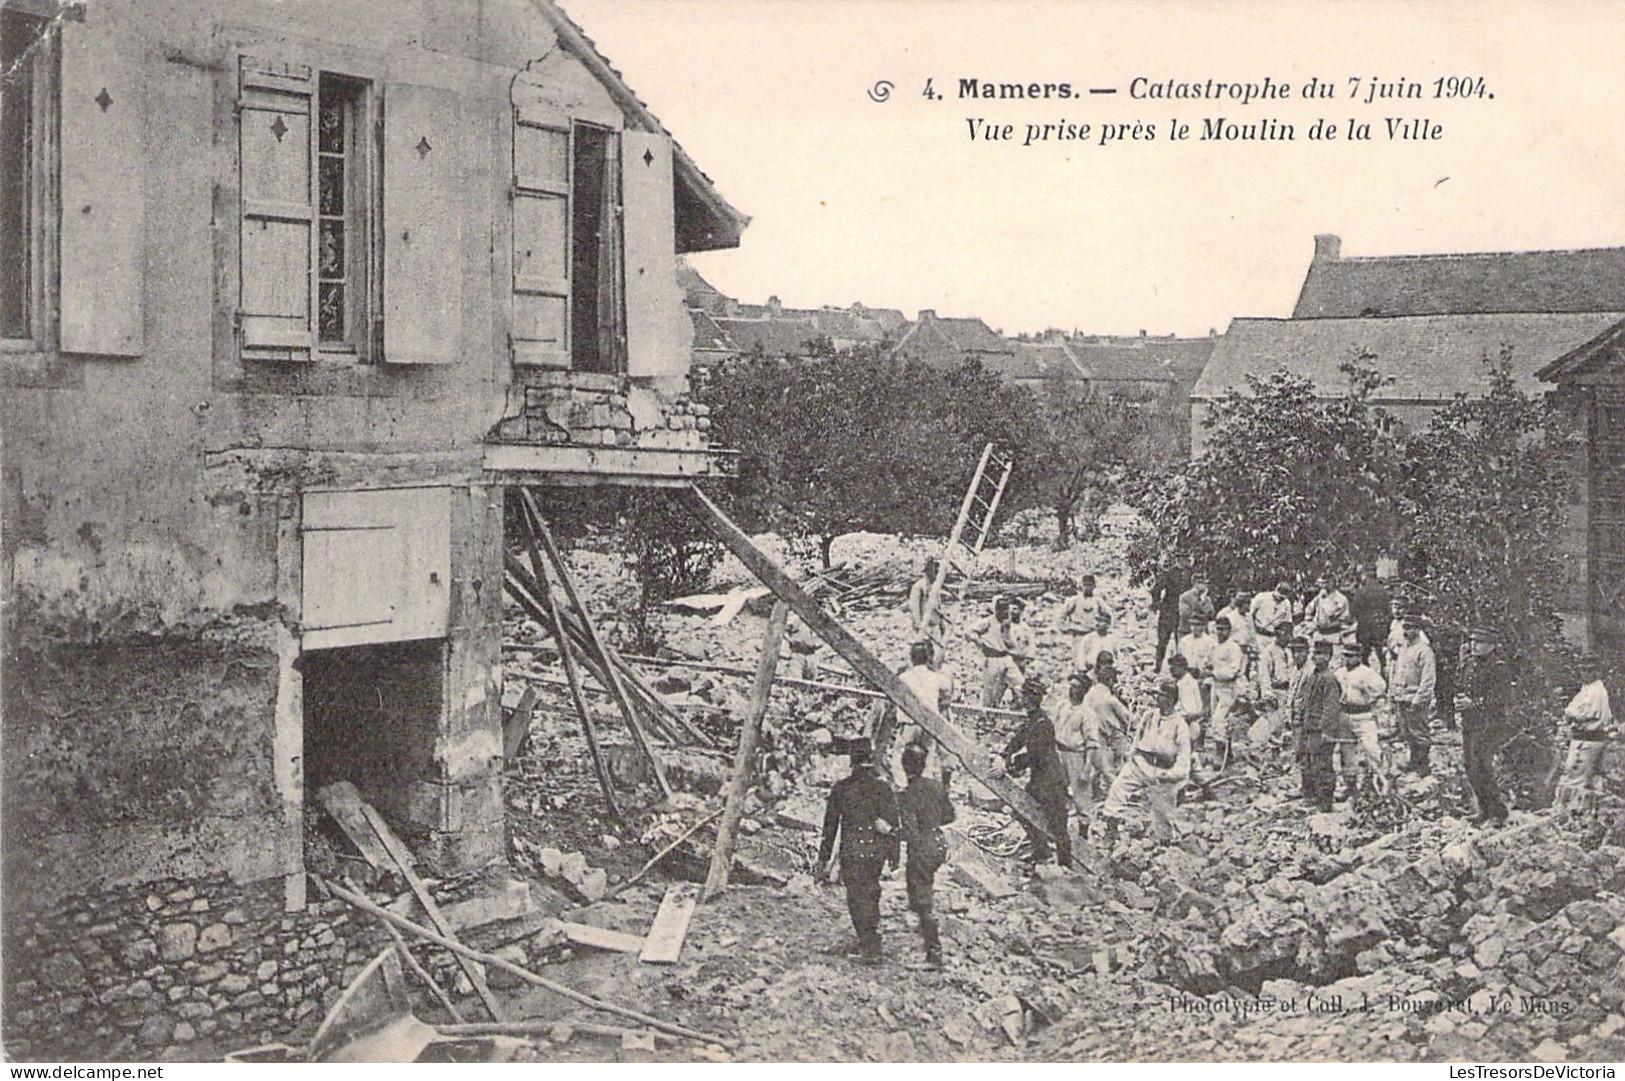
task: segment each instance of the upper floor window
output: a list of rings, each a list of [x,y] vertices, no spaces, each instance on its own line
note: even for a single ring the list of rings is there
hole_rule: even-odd
[[[239,124],[242,209],[239,318],[245,355],[265,359],[309,360],[317,356],[374,361],[380,356],[379,275],[375,242],[379,195],[379,154],[376,97],[370,82],[299,66],[243,59]]]
[[[609,373],[626,370],[626,331],[620,135],[608,129],[579,122],[542,125],[519,119],[515,123],[513,155],[514,179],[513,218],[514,276],[513,340],[515,361]]]
[[[49,20],[7,8],[0,10],[0,339],[33,347],[47,334],[48,283],[52,253],[46,237],[47,199],[52,172],[49,150],[55,129],[52,112],[56,91],[56,57]]]

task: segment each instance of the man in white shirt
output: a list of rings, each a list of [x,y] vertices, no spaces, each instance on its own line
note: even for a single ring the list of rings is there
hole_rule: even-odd
[[[1245,650],[1253,649],[1253,633],[1252,624],[1249,614],[1250,600],[1249,595],[1243,592],[1238,592],[1233,595],[1231,603],[1221,610],[1215,618],[1215,634],[1219,624],[1228,623],[1231,629],[1230,638]]]
[[[1200,684],[1183,655],[1176,653],[1169,660],[1170,674],[1174,680],[1178,696],[1177,703],[1180,715],[1186,721],[1193,743],[1199,745],[1204,736],[1206,711]]]
[[[1249,742],[1255,745],[1266,744],[1284,727],[1289,714],[1289,693],[1294,671],[1288,648],[1290,637],[1290,622],[1274,625],[1272,637],[1261,636],[1256,668],[1257,698],[1261,715],[1248,732]]]
[[[1390,699],[1396,710],[1398,732],[1409,748],[1407,770],[1423,777],[1430,776],[1431,719],[1434,712],[1437,675],[1436,660],[1430,645],[1422,633],[1417,616],[1406,616],[1401,631],[1402,644],[1391,666]]]
[[[929,642],[919,641],[910,647],[910,666],[899,675],[899,679],[926,705],[944,717],[948,718],[948,705],[953,699],[953,680],[950,673],[930,667],[931,650]],[[900,712],[887,757],[899,785],[906,787],[907,778],[901,766],[901,751],[911,742],[921,743],[927,750],[927,773],[941,772],[945,785],[949,771],[941,759],[936,742],[926,731]]]
[[[1123,660],[1121,641],[1111,630],[1112,618],[1109,612],[1101,609],[1096,616],[1094,630],[1076,641],[1074,668],[1092,672],[1101,653],[1108,652],[1112,654],[1115,662],[1120,665]]]
[[[1016,696],[1025,678],[1018,657],[1024,647],[1021,635],[1013,618],[1010,598],[1001,596],[995,599],[993,616],[980,621],[969,629],[968,635],[984,657],[982,703],[985,708],[999,708],[1007,690]],[[1025,651],[1030,656],[1030,647]]]
[[[1353,743],[1339,741],[1339,749],[1343,756],[1344,784],[1351,794],[1356,784],[1356,778],[1363,772],[1367,778],[1380,774],[1382,754],[1375,711],[1376,705],[1387,689],[1385,681],[1363,660],[1363,650],[1356,642],[1344,646],[1344,669],[1336,674],[1343,694],[1342,717],[1345,729],[1353,734]]]
[[[1116,840],[1121,819],[1136,796],[1144,794],[1151,810],[1156,833],[1164,840],[1179,833],[1180,825],[1175,807],[1178,790],[1190,777],[1192,756],[1190,732],[1178,706],[1179,692],[1175,679],[1164,677],[1157,683],[1155,708],[1141,713],[1129,756],[1114,779],[1101,812],[1103,849],[1109,852]]]
[[[1117,674],[1109,653],[1102,653],[1098,659],[1095,682],[1085,696],[1084,731],[1088,748],[1087,788],[1092,790],[1097,781],[1103,789],[1111,785],[1128,753],[1134,723],[1129,711],[1116,694]]]
[[[1217,642],[1212,651],[1210,661],[1212,684],[1211,700],[1212,736],[1221,754],[1229,739],[1228,720],[1237,698],[1239,683],[1245,674],[1246,656],[1243,646],[1233,636],[1230,621],[1220,619],[1216,624]]]
[[[1586,682],[1565,709],[1565,719],[1570,727],[1570,742],[1554,804],[1559,809],[1577,804],[1586,810],[1594,807],[1602,780],[1599,768],[1603,752],[1612,733],[1613,718],[1608,690],[1600,677],[1600,665],[1593,656],[1581,659],[1581,677]]]
[[[1079,578],[1077,590],[1065,603],[1059,614],[1060,629],[1075,640],[1093,632],[1096,626],[1096,618],[1101,610],[1101,600],[1095,593],[1096,581],[1094,574],[1085,574]]]
[[[915,637],[930,642],[932,650],[931,664],[940,666],[943,660],[944,636],[944,622],[940,610],[933,612],[928,625],[926,618],[926,609],[930,591],[940,567],[939,561],[935,558],[927,558],[924,563],[921,575],[911,586],[907,601],[907,606]]]
[[[1094,684],[1089,672],[1075,671],[1069,677],[1067,706],[1061,710],[1055,728],[1056,746],[1066,771],[1068,783],[1083,832],[1087,833],[1088,815],[1092,800],[1086,716],[1093,708],[1086,704],[1086,696]]]
[[[1188,667],[1200,682],[1206,679],[1209,673],[1212,652],[1216,643],[1208,630],[1207,620],[1198,618],[1192,620],[1176,642],[1176,650],[1185,660]]]
[[[1308,615],[1317,636],[1324,639],[1340,639],[1351,624],[1349,602],[1345,594],[1336,588],[1330,576],[1323,576],[1319,582],[1319,591],[1310,603]]]
[[[1273,590],[1258,593],[1249,604],[1249,617],[1256,633],[1260,640],[1274,637],[1279,626],[1286,625],[1290,633],[1292,621],[1291,603],[1288,596],[1289,586],[1285,581],[1278,583]]]

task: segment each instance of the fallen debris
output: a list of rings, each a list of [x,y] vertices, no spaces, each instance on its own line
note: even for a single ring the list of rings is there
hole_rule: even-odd
[[[647,964],[671,964],[678,960],[699,895],[699,888],[687,882],[669,886],[647,936],[646,944],[639,956],[640,962]]]

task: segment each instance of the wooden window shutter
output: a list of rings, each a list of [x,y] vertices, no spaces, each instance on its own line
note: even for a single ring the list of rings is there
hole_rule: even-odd
[[[692,326],[676,276],[673,176],[670,138],[663,134],[628,130],[622,135],[627,371],[632,376],[680,375],[687,372],[691,363]]]
[[[571,218],[570,195],[572,157],[570,120],[565,116],[537,115],[535,109],[517,111],[513,132],[512,242],[513,272],[512,342],[514,363],[569,368]]]
[[[244,354],[278,359],[305,360],[313,358],[314,336],[311,306],[313,259],[312,103],[315,85],[310,67],[244,56],[241,61],[239,128],[241,204],[240,263],[241,294],[239,307]]]
[[[62,35],[61,78],[61,115],[60,346],[63,352],[137,357],[144,351],[145,186],[144,133],[146,126],[143,68],[146,61],[143,39],[102,10],[93,8],[83,25],[67,24]]]
[[[384,360],[396,364],[449,364],[459,358],[462,316],[462,219],[466,198],[460,168],[459,95],[448,89],[396,83],[387,87],[384,108]]]

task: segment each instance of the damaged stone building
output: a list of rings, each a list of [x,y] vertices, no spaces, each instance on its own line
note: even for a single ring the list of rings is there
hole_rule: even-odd
[[[4,550],[4,1036],[9,1052],[132,1056],[213,1033],[244,1043],[313,1022],[342,977],[347,925],[306,892],[304,842],[310,793],[329,780],[349,779],[435,872],[460,873],[504,856],[500,659],[504,494],[509,485],[684,484],[723,468],[686,396],[691,330],[676,277],[677,254],[737,246],[745,223],[572,21],[548,0],[317,3],[312,0],[4,0],[0,285]]]

